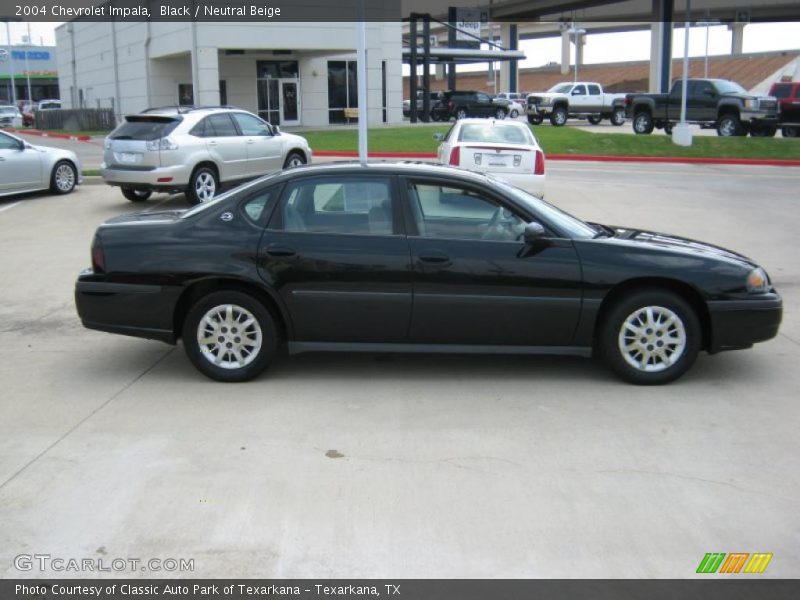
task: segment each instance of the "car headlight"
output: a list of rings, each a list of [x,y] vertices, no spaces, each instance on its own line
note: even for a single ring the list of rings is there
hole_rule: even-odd
[[[758,99],[745,99],[744,102],[744,107],[748,109],[757,109],[758,107]]]
[[[766,272],[761,268],[755,268],[747,276],[746,286],[749,293],[765,293],[769,291],[770,286],[769,279]]]

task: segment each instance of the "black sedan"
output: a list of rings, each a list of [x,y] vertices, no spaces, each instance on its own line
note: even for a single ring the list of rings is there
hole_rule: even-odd
[[[547,203],[492,177],[433,165],[378,163],[363,166],[342,163],[294,168],[251,182],[190,210],[140,213],[113,218],[98,229],[91,248],[92,268],[81,273],[76,284],[77,310],[86,328],[159,340],[172,344],[182,339],[190,361],[205,375],[223,381],[245,381],[264,371],[284,342],[290,352],[319,351],[513,353],[601,356],[622,379],[642,385],[671,382],[689,369],[701,349],[710,353],[747,347],[776,336],[782,316],[782,302],[763,269],[746,257],[714,246],[669,235],[583,222]]]

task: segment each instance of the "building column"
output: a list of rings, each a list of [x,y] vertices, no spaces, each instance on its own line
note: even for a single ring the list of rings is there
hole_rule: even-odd
[[[501,91],[517,92],[518,87],[518,60],[512,60],[510,61],[502,61],[500,66],[499,89]],[[518,30],[516,24],[502,23],[500,31],[500,45],[507,50],[518,50]]]
[[[673,11],[674,0],[653,0],[653,20],[651,24],[651,45],[649,91],[653,93],[665,93],[669,91],[672,75],[672,45]]]
[[[194,47],[191,56],[192,64],[194,105],[220,105],[219,80],[219,72],[218,49],[214,47]]]
[[[732,38],[731,55],[741,55],[743,52],[743,48],[744,30],[746,23],[740,22],[735,22],[728,25],[729,30],[732,32]]]
[[[570,42],[571,44],[570,34],[565,31],[562,31],[561,36],[561,74],[564,75],[568,74],[570,70]]]

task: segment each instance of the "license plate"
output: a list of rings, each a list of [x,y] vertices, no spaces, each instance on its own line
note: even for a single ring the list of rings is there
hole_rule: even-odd
[[[508,155],[484,154],[484,160],[488,166],[492,167],[495,166],[501,167],[505,167],[509,166],[512,158]]]
[[[117,153],[117,158],[120,163],[131,164],[136,163],[138,159],[139,155],[135,153],[124,152],[122,153]]]

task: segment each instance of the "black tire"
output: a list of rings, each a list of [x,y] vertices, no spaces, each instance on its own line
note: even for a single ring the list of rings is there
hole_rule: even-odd
[[[438,113],[433,111],[432,111],[430,115],[430,117],[432,121],[437,122],[441,120],[441,119]]]
[[[668,123],[663,126],[664,131],[667,135],[671,135],[673,131],[673,125],[672,123]]]
[[[500,120],[504,120],[506,117],[506,110],[502,108],[498,108],[495,113],[495,119]]]
[[[800,126],[784,126],[781,131],[782,137],[787,138],[795,138],[800,137]]]
[[[188,312],[182,328],[182,337],[185,350],[190,361],[201,373],[214,380],[228,382],[246,381],[259,375],[269,366],[277,351],[279,344],[279,330],[271,313],[262,303],[249,294],[232,290],[224,290],[209,294],[196,302]],[[221,315],[225,315],[227,306],[231,306],[231,322],[227,327],[222,319],[211,319],[218,327],[205,322],[206,315],[221,311]],[[210,339],[218,336],[223,339],[223,343],[209,343],[203,349],[198,339],[201,320]],[[243,332],[234,327],[250,317],[255,321]],[[237,338],[241,344],[238,357],[228,352],[225,346],[233,350],[237,349]],[[220,364],[212,364],[212,358],[220,357]],[[254,343],[260,333],[260,347]],[[247,348],[256,348],[248,354]],[[241,366],[235,366],[237,361],[241,361]]]
[[[568,117],[568,113],[566,108],[562,106],[557,106],[553,111],[550,116],[550,121],[552,125],[558,127],[563,126],[566,124]]]
[[[640,385],[656,385],[668,383],[680,377],[692,366],[702,345],[702,331],[698,316],[685,300],[671,291],[648,287],[627,295],[615,303],[605,315],[600,325],[597,346],[600,355],[614,372],[625,381]],[[656,322],[655,328],[647,328],[647,308],[651,308]],[[634,343],[627,352],[622,351],[620,338]],[[634,333],[628,325],[642,324],[642,333]],[[645,354],[652,351],[659,352],[658,348],[664,348],[662,357]],[[666,318],[674,316],[674,321],[667,324]],[[643,343],[636,339],[641,334]],[[638,361],[640,366],[632,365]]]
[[[297,151],[293,151],[288,154],[283,166],[283,169],[292,168],[300,166],[307,164],[307,161],[303,153]]]
[[[750,128],[750,135],[753,137],[774,137],[777,131],[777,127],[772,125],[755,125]]]
[[[195,169],[190,178],[189,185],[185,193],[187,201],[193,206],[212,199],[219,191],[219,179],[215,170],[207,166],[203,166]],[[214,189],[208,190],[204,182],[208,182]]]
[[[743,131],[743,127],[738,115],[731,113],[727,113],[720,117],[717,122],[717,130],[718,136],[724,137],[741,136]]]
[[[124,197],[130,201],[138,203],[147,201],[152,194],[151,190],[138,189],[125,187],[121,187],[121,191]]]
[[[527,117],[529,124],[534,125],[539,125],[543,122],[544,118],[542,114],[537,114],[535,115],[528,115]]]
[[[603,119],[601,116],[589,116],[587,119],[588,122],[593,125],[597,125],[601,123]]]
[[[454,112],[454,116],[456,120],[460,120],[466,118],[467,118],[468,115],[466,109],[459,107]]]
[[[635,114],[633,120],[633,129],[636,134],[651,134],[654,128],[654,123],[652,117],[649,112],[642,111]]]
[[[626,118],[626,114],[625,109],[620,107],[614,110],[610,119],[612,125],[616,126],[620,126],[624,125]]]
[[[77,169],[73,163],[67,160],[62,160],[55,164],[51,173],[50,182],[50,189],[52,193],[62,195],[70,193],[73,191],[77,183],[78,177]]]
[[[509,116],[513,119],[514,119],[518,118],[519,114],[519,113],[516,109],[512,109]]]

